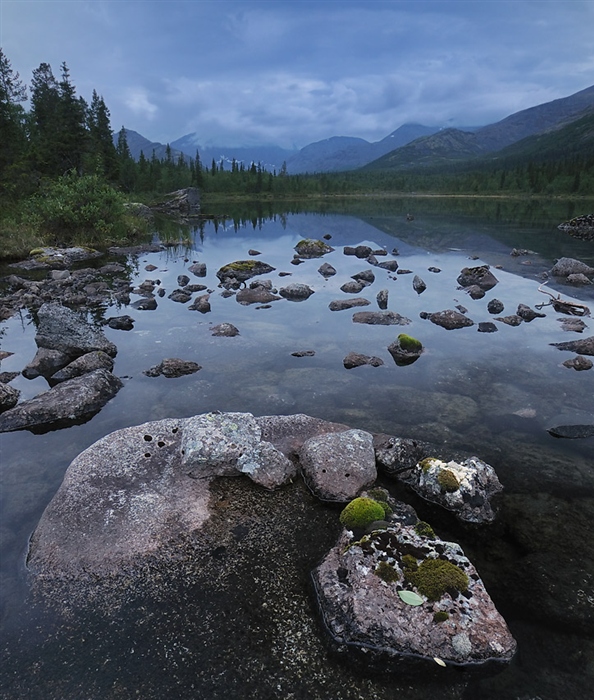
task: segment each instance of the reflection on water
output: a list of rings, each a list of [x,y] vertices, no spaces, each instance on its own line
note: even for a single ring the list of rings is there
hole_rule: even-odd
[[[2,620],[10,674],[31,673],[28,697],[44,697],[43,658],[37,677],[26,641],[33,629],[22,622],[19,609],[26,594],[23,559],[30,533],[60,483],[67,464],[84,448],[114,429],[151,420],[218,410],[249,411],[257,415],[302,412],[372,431],[422,439],[478,454],[495,467],[506,490],[499,524],[487,533],[463,533],[444,518],[443,534],[461,541],[520,643],[519,660],[499,677],[468,687],[467,698],[586,697],[593,680],[594,554],[585,533],[594,515],[594,440],[555,440],[546,431],[550,426],[594,422],[594,371],[578,372],[561,366],[570,356],[549,344],[583,336],[562,331],[557,314],[545,307],[546,317],[514,328],[497,322],[498,333],[477,333],[477,326],[446,332],[418,315],[464,304],[474,322],[493,320],[486,307],[495,296],[505,304],[504,315],[515,313],[518,303],[534,306],[548,299],[538,289],[542,274],[559,256],[577,257],[594,266],[594,246],[556,231],[556,223],[583,212],[564,202],[542,202],[417,199],[384,201],[372,199],[324,202],[321,213],[300,212],[297,203],[280,211],[273,203],[224,205],[214,219],[184,226],[162,221],[160,236],[180,244],[129,260],[132,285],[155,278],[166,291],[155,311],[136,311],[125,307],[103,310],[105,317],[128,313],[136,319],[133,332],[105,330],[118,349],[114,372],[124,378],[125,388],[87,424],[38,436],[25,432],[0,436],[2,480]],[[329,301],[346,297],[339,287],[370,264],[342,252],[343,246],[362,244],[397,252],[399,265],[415,274],[395,274],[373,266],[376,281],[361,292],[377,310],[376,294],[388,289],[388,308],[412,320],[407,328],[353,324],[351,311],[330,312]],[[250,248],[261,252],[259,258],[276,268],[268,277],[278,289],[293,281],[308,284],[316,291],[306,302],[275,301],[267,308],[243,305],[221,295],[215,273],[224,263],[247,258]],[[2,363],[2,371],[20,371],[33,356],[35,328],[25,312],[1,325],[2,348],[16,353]],[[207,278],[190,280],[209,285],[211,311],[204,315],[166,298],[194,260],[207,263]],[[462,267],[490,263],[500,283],[481,300],[472,300],[455,282]],[[386,348],[403,330],[420,339],[427,350],[415,364],[398,368]],[[168,356],[197,361],[202,367],[198,373],[175,380],[145,377],[142,372]],[[293,248],[300,239],[326,236],[336,252],[292,266]],[[382,357],[384,366],[345,370],[342,359],[351,351]],[[573,288],[552,280],[551,290],[594,307],[592,288]],[[62,697],[85,697],[85,684],[62,670],[55,675],[70,690]],[[19,376],[13,383],[27,399],[48,387],[42,379],[28,381]],[[233,323],[241,333],[235,338],[212,337],[210,327],[223,322]],[[80,663],[88,669],[99,668],[101,654],[115,653],[94,645]],[[325,280],[317,271],[322,262],[332,263],[338,275]],[[416,273],[428,286],[420,296],[411,286]],[[512,258],[511,248],[529,249],[533,254]],[[291,352],[314,349],[313,357],[293,357]],[[587,317],[586,337],[592,334],[594,321]],[[102,697],[125,697],[105,688]],[[6,674],[1,687],[12,687]]]

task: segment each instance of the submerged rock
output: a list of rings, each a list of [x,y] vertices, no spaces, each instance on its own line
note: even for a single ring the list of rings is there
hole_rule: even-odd
[[[577,357],[567,360],[562,363],[565,367],[573,369],[577,371],[582,371],[592,369],[594,363],[590,360],[580,355],[575,356]]]
[[[370,305],[370,301],[362,297],[355,297],[357,298],[347,299],[334,300],[329,303],[329,310],[334,311],[346,310],[351,308]]]
[[[365,355],[360,353],[351,352],[343,359],[343,364],[346,369],[351,369],[365,365],[370,365],[374,367],[382,366],[384,363],[382,359],[378,357]]]
[[[594,437],[594,425],[584,424],[586,425],[568,425],[558,426],[548,429],[548,433],[557,438],[578,439]]]
[[[562,257],[554,265],[550,272],[553,276],[564,277],[568,277],[571,275],[582,274],[588,277],[594,274],[594,269],[585,263],[572,258]]]
[[[216,337],[234,337],[239,335],[239,330],[233,324],[225,322],[214,326],[211,329],[211,334]]]

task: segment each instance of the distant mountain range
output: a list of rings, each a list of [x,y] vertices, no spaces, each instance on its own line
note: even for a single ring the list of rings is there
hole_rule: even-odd
[[[288,173],[336,172],[361,168],[377,170],[404,170],[483,158],[533,136],[561,129],[581,118],[594,113],[594,85],[573,95],[517,112],[496,123],[480,127],[446,128],[425,126],[420,124],[404,124],[379,141],[371,143],[361,138],[338,136],[310,144],[299,150],[284,149],[276,146],[234,147],[216,146],[201,147],[197,133],[186,135],[170,143],[172,158],[177,159],[181,153],[194,159],[198,150],[203,166],[210,167],[213,160],[219,165],[222,161],[229,170],[233,159],[248,168],[253,163],[261,163],[266,170],[279,172],[285,162]],[[149,160],[154,150],[156,158],[165,158],[167,146],[149,140],[134,131],[126,130],[129,148],[134,158],[139,159],[141,150]]]

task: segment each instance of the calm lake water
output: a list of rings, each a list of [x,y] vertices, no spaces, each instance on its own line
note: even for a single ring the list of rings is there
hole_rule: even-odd
[[[161,221],[161,235],[184,241],[158,253],[144,254],[128,259],[132,285],[156,278],[169,295],[181,273],[211,289],[211,313],[201,314],[163,296],[154,312],[125,307],[104,309],[104,317],[130,314],[136,321],[133,331],[104,330],[118,348],[114,372],[124,379],[124,387],[102,411],[85,424],[36,436],[26,431],[1,435],[1,606],[3,659],[0,688],[3,698],[217,697],[206,681],[191,686],[163,676],[162,668],[152,662],[135,666],[133,681],[124,665],[106,675],[105,664],[125,646],[105,621],[79,622],[55,637],[47,620],[26,615],[28,587],[24,562],[28,540],[72,458],[108,432],[143,422],[215,411],[249,411],[256,415],[304,413],[368,430],[421,439],[476,454],[494,466],[505,488],[499,522],[485,532],[466,531],[415,502],[421,516],[431,520],[442,537],[458,540],[479,570],[487,588],[518,641],[519,653],[510,668],[495,678],[469,684],[464,698],[552,699],[589,697],[594,683],[594,439],[562,440],[551,437],[546,429],[560,425],[594,423],[594,370],[578,372],[561,364],[573,356],[550,345],[594,334],[594,320],[588,316],[583,334],[563,331],[559,314],[544,306],[545,317],[513,327],[496,321],[497,333],[477,333],[477,325],[448,332],[418,315],[464,305],[474,322],[492,321],[487,302],[496,297],[506,306],[502,315],[514,314],[520,302],[533,307],[550,299],[538,289],[543,275],[560,256],[574,257],[594,266],[594,243],[576,240],[556,230],[557,223],[594,208],[590,203],[420,199],[368,200],[323,203],[314,211],[300,211],[300,206],[233,205],[214,212],[228,217],[189,227]],[[308,284],[315,292],[306,302],[276,301],[268,309],[242,305],[221,295],[215,272],[224,264],[248,257],[250,248],[261,252],[258,258],[276,268],[268,277],[278,289],[294,281]],[[350,297],[339,289],[351,276],[368,268],[375,272],[375,282],[357,295],[371,300],[366,310],[377,310],[375,298],[380,289],[389,291],[388,308],[412,320],[408,327],[356,325],[350,311],[330,312],[329,301]],[[2,361],[2,371],[20,371],[35,354],[35,325],[25,312],[0,324],[1,348],[15,354]],[[472,300],[455,282],[462,267],[489,264],[500,283],[481,300]],[[394,274],[342,253],[344,246],[360,244],[387,250],[409,274]],[[427,351],[413,366],[397,367],[388,353],[387,346],[404,330],[422,341]],[[180,379],[150,378],[142,373],[168,356],[197,361],[203,369]],[[290,264],[298,240],[328,236],[335,252],[297,266]],[[594,287],[571,287],[551,278],[546,289],[594,308]],[[342,359],[351,351],[382,357],[384,366],[345,370]],[[12,381],[26,400],[48,387],[44,379]],[[210,327],[223,322],[233,323],[241,333],[235,338],[213,338]],[[277,697],[306,697],[279,676]],[[371,682],[366,697],[391,697],[389,685]],[[207,277],[199,280],[186,270],[195,261],[207,263]],[[326,280],[317,271],[323,261],[334,265],[338,274]],[[359,697],[333,691],[331,682],[316,698]],[[428,288],[419,296],[411,286],[417,274]],[[259,696],[228,687],[226,698]],[[184,624],[171,601],[171,626]],[[393,698],[423,697],[399,687]],[[192,657],[184,657],[184,670],[194,673]],[[510,256],[512,248],[531,250],[530,255]],[[291,352],[313,350],[314,356],[294,357]],[[85,644],[85,624],[95,643]]]

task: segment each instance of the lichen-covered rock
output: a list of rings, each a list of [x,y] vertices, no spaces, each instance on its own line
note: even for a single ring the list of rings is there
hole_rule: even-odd
[[[326,434],[311,438],[302,445],[299,454],[304,479],[312,492],[322,500],[343,502],[352,500],[360,491],[373,483],[377,476],[373,446],[373,439],[370,433],[360,430],[353,429],[340,433]]]
[[[568,233],[575,238],[587,240],[594,240],[594,214],[587,214],[581,216],[575,217],[569,221],[563,223],[558,226],[558,229]]]
[[[380,669],[384,672],[400,672],[421,667],[430,672],[436,669],[436,659],[442,665],[463,666],[467,671],[489,672],[510,662],[516,650],[516,644],[504,620],[494,606],[477,571],[457,543],[442,541],[433,534],[429,537],[419,534],[419,528],[394,521],[356,541],[348,530],[343,533],[338,542],[312,574],[321,613],[334,648],[356,661],[363,661],[366,669]]]
[[[83,422],[100,410],[119,390],[123,385],[121,380],[105,369],[99,369],[82,376],[65,381],[33,398],[19,404],[0,415],[0,432],[28,429],[35,431],[42,431]]]
[[[251,450],[244,453],[237,459],[237,468],[240,473],[245,474],[254,482],[270,490],[280,488],[297,476],[297,465],[289,459],[269,442],[261,441]]]
[[[425,500],[438,504],[454,513],[460,521],[472,523],[490,523],[496,518],[491,502],[492,498],[503,490],[493,467],[476,457],[471,457],[462,461],[452,461],[447,462],[431,457],[426,457],[418,463],[414,470],[403,472],[399,478]]]
[[[389,476],[395,476],[402,472],[415,469],[417,465],[424,457],[428,455],[431,448],[429,444],[416,440],[387,435],[382,433],[374,436],[374,445],[376,462],[381,471]]]
[[[28,379],[33,379],[42,376],[48,378],[69,364],[72,358],[70,354],[57,350],[53,350],[45,348],[39,348],[33,358],[22,371],[23,376]]]
[[[71,267],[74,263],[99,257],[103,255],[99,250],[83,246],[65,248],[47,247],[37,248],[29,252],[33,260],[46,266],[55,269],[65,269]]]
[[[474,321],[458,311],[450,309],[432,313],[424,312],[419,313],[421,318],[430,320],[434,324],[442,327],[447,330],[458,329],[474,325]]]

